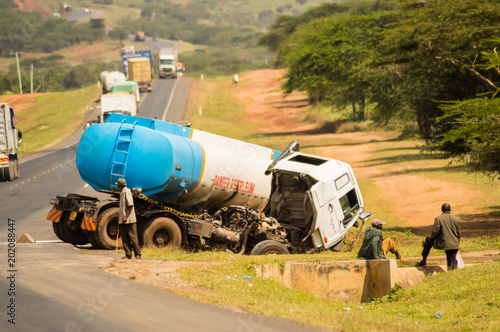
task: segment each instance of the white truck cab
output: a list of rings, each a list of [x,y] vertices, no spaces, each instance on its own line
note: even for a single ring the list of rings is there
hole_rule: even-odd
[[[357,218],[367,218],[371,213],[364,213],[363,201],[359,187],[351,167],[346,163],[336,160],[298,152],[298,143],[296,147],[289,148],[270,165],[267,171],[273,173],[273,177],[269,208],[269,215],[279,220],[281,226],[287,230],[292,236],[291,244],[294,252],[305,252],[325,248],[339,250],[345,235],[350,228],[357,225]]]

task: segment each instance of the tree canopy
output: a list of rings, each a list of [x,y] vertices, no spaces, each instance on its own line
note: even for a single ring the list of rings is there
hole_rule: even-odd
[[[372,119],[382,123],[394,118],[403,118],[415,121],[422,136],[433,141],[444,138],[445,142],[438,147],[448,153],[467,153],[474,160],[473,151],[487,153],[489,144],[472,137],[471,121],[479,117],[486,127],[496,115],[491,115],[485,107],[496,103],[497,84],[500,80],[497,59],[491,52],[499,45],[498,35],[500,28],[500,2],[484,0],[398,0],[394,1],[372,1],[370,6],[361,6],[357,3],[345,3],[350,9],[335,12],[325,16],[318,13],[315,20],[310,17],[310,11],[297,18],[279,17],[268,34],[261,38],[260,42],[277,51],[278,59],[289,69],[281,85],[283,92],[304,91],[312,103],[323,102],[340,105],[351,105],[358,118],[363,118],[364,104],[371,104]],[[483,166],[477,168],[491,173],[493,169]],[[449,137],[442,134],[451,130],[460,130],[451,132]],[[476,108],[478,113],[467,111]],[[460,139],[451,139],[459,134]],[[496,139],[491,136],[488,141]]]

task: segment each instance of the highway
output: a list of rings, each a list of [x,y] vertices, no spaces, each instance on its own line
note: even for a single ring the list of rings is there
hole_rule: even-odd
[[[0,321],[0,331],[197,331],[322,331],[323,329],[308,326],[289,320],[248,313],[239,313],[190,300],[172,293],[104,272],[101,267],[110,266],[109,257],[115,254],[109,251],[100,251],[100,255],[84,255],[74,246],[58,241],[52,230],[52,224],[44,219],[51,208],[48,201],[57,195],[64,195],[72,192],[100,197],[106,196],[96,193],[80,179],[75,163],[76,146],[83,131],[83,127],[62,143],[50,149],[21,159],[20,178],[10,183],[0,183],[0,259],[1,263],[0,306],[4,309]],[[175,122],[182,120],[187,101],[190,83],[190,78],[155,80],[152,92],[144,95],[139,111],[139,115]],[[9,237],[20,238],[25,232],[36,240],[36,244],[8,244]],[[95,110],[88,116],[93,120],[97,115]]]

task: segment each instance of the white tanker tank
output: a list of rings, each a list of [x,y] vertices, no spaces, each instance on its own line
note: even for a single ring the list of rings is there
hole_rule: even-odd
[[[207,207],[218,207],[238,205],[256,209],[266,203],[269,197],[271,176],[263,174],[268,166],[280,153],[271,149],[158,120],[111,114],[105,124],[92,125],[83,134],[77,150],[76,163],[82,179],[99,192],[115,192],[117,178],[126,178],[128,187],[137,189],[145,195],[157,201],[168,201],[189,206],[197,204]]]

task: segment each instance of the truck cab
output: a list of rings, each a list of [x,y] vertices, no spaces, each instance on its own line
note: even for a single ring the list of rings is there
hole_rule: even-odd
[[[287,155],[286,153],[267,169],[273,173],[271,193],[267,211],[270,216],[276,218],[289,235],[292,252],[305,252],[325,248],[333,248],[339,250],[345,235],[352,226],[357,226],[356,222],[363,212],[363,202],[360,190],[351,167],[346,163],[336,160],[302,153],[295,151]]]
[[[177,78],[177,49],[160,49],[159,54],[159,78]]]

